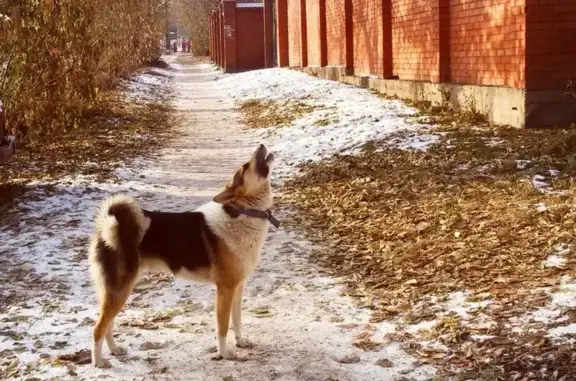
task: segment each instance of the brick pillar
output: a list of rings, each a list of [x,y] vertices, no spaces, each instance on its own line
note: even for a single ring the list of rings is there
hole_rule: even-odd
[[[273,33],[273,14],[274,10],[272,4],[272,0],[264,0],[263,19],[264,17],[264,31],[265,67],[269,68],[273,67],[274,54],[273,53],[274,46]]]
[[[439,24],[439,76],[438,81],[442,83],[446,83],[451,81],[451,51],[450,47],[451,43],[450,36],[450,0],[438,0]]]
[[[288,33],[288,17],[287,0],[276,0],[276,32],[278,64],[279,67],[287,67],[289,64],[289,56]]]
[[[224,54],[225,58],[224,63],[224,72],[234,72],[237,70],[236,37],[236,0],[223,0],[223,28]]]
[[[323,67],[327,66],[328,62],[327,53],[327,39],[326,16],[326,0],[319,0],[319,18],[320,26],[319,24],[320,34],[320,66]]]
[[[224,67],[225,55],[224,47],[223,26],[223,7],[221,2],[218,7],[218,27],[217,25],[218,31],[218,57],[219,55],[218,65],[222,68]]]
[[[215,12],[215,41],[216,63],[220,68],[221,66],[221,59],[220,28],[220,18],[221,12],[219,6],[218,6]]]
[[[300,18],[301,36],[300,49],[301,47],[300,54],[300,67],[308,67],[308,60],[307,27],[306,4],[306,0],[300,0]]]
[[[345,71],[347,75],[352,75],[354,72],[354,53],[353,38],[354,34],[353,27],[353,9],[352,0],[344,0],[345,24],[346,53],[344,67],[345,65]]]
[[[216,56],[217,52],[216,45],[216,41],[217,36],[216,31],[216,16],[214,11],[211,18],[212,34],[211,44],[212,54],[211,52],[213,62],[216,62]]]
[[[218,64],[218,15],[216,10],[212,12],[212,21],[213,25],[212,26],[214,29],[211,30],[214,32],[214,39],[212,42],[212,47],[214,50],[214,62],[217,66]]]
[[[209,57],[211,62],[215,61],[214,60],[213,53],[214,53],[213,46],[214,33],[213,22],[213,12],[209,17]]]
[[[383,38],[383,58],[382,72],[378,74],[383,78],[393,78],[393,59],[392,38],[393,40],[392,31],[392,0],[382,0],[382,16]]]

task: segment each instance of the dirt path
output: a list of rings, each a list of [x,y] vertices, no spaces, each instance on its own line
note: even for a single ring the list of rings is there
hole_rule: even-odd
[[[212,286],[193,284],[157,276],[144,278],[118,320],[118,342],[129,349],[127,357],[111,358],[113,368],[104,370],[56,361],[58,355],[75,353],[89,348],[93,320],[96,316],[95,297],[89,286],[85,246],[90,233],[95,207],[109,193],[126,192],[138,197],[145,208],[175,211],[190,210],[206,201],[222,187],[237,166],[245,160],[259,141],[240,128],[233,102],[218,86],[213,69],[207,64],[182,64],[169,57],[176,71],[170,72],[178,95],[176,107],[185,119],[178,139],[165,149],[158,160],[134,163],[121,170],[121,183],[95,183],[87,179],[69,178],[56,185],[58,192],[27,204],[18,230],[0,230],[0,265],[4,270],[0,277],[0,374],[15,380],[177,380],[359,380],[430,380],[434,369],[423,367],[413,369],[413,360],[396,346],[388,346],[378,351],[363,351],[353,345],[355,341],[381,343],[392,326],[368,324],[369,313],[354,306],[351,299],[340,295],[341,290],[335,280],[321,277],[307,261],[310,244],[293,232],[272,229],[265,247],[261,265],[247,285],[244,308],[245,336],[256,344],[252,349],[237,349],[239,361],[211,361],[209,353],[215,342]]]

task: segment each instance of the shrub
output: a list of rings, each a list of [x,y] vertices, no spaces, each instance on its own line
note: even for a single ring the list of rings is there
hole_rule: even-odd
[[[120,77],[127,75],[159,54],[161,36],[164,26],[165,7],[159,0],[11,0],[0,4],[0,43],[0,97],[6,106],[8,127],[22,140],[51,136],[78,126],[86,112],[96,101],[101,91],[112,88]]]

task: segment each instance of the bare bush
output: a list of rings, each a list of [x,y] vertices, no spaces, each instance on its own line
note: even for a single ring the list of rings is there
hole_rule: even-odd
[[[113,87],[119,77],[127,75],[159,54],[159,40],[164,28],[165,7],[159,0],[11,0],[0,4],[0,96],[8,111],[8,126],[22,139],[33,139],[77,127],[86,111],[93,105],[102,91]]]

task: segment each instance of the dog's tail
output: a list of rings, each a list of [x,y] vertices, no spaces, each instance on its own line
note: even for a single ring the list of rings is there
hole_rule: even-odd
[[[96,234],[92,237],[89,253],[92,277],[99,296],[103,296],[106,290],[124,291],[137,275],[140,264],[140,254],[138,248],[149,226],[149,220],[145,215],[143,210],[135,200],[127,196],[117,195],[109,198],[103,202],[97,214],[96,221]]]
[[[114,250],[123,251],[134,249],[140,244],[145,233],[149,226],[149,222],[137,201],[130,197],[122,195],[116,195],[105,200],[101,206],[96,219],[97,233],[104,243]]]

